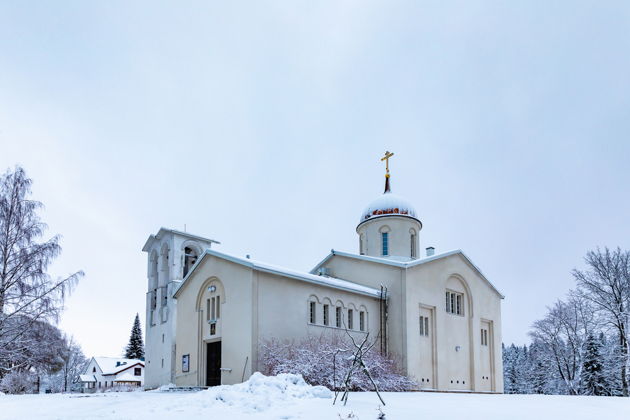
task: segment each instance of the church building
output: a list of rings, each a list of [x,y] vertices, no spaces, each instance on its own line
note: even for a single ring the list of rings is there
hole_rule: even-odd
[[[180,386],[208,386],[240,383],[258,370],[259,344],[268,339],[290,340],[351,331],[356,337],[368,334],[379,342],[376,348],[400,361],[403,372],[417,381],[420,390],[447,391],[503,392],[501,345],[501,294],[461,249],[437,254],[430,246],[422,256],[419,251],[422,223],[413,205],[391,191],[389,170],[387,166],[384,193],[369,204],[361,214],[357,226],[358,254],[333,250],[309,272],[297,271],[218,251],[214,248],[220,242],[179,231],[163,228],[148,238],[142,250],[148,253],[148,291],[146,301],[146,348],[145,387],[151,388],[170,383]],[[383,160],[387,161],[393,154],[387,153]]]

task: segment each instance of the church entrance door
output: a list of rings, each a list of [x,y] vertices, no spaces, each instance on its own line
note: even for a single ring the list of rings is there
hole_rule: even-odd
[[[206,386],[216,386],[221,384],[221,341],[215,341],[217,342],[207,343],[206,346]]]

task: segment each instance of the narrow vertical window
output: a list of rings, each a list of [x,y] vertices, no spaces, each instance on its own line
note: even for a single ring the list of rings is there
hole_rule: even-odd
[[[219,319],[220,317],[220,296],[217,296],[216,299],[216,319]]]
[[[310,315],[309,319],[311,324],[315,324],[316,320],[316,303],[314,302],[310,302],[309,305]]]
[[[427,317],[425,317],[425,335],[428,336],[429,334],[429,318]]]
[[[419,319],[419,331],[421,336],[424,336],[424,316],[420,316]]]
[[[348,311],[348,329],[352,330],[353,328],[353,311],[354,310],[350,309]]]
[[[456,312],[459,315],[463,314],[462,313],[462,309],[461,305],[462,301],[461,299],[462,297],[459,293],[456,297],[456,305],[457,303]]]
[[[453,293],[450,294],[451,300],[450,304],[451,306],[451,313],[455,313],[456,309],[455,302],[455,294]]]
[[[215,299],[213,296],[211,299],[211,319],[213,320],[217,319],[215,317]]]
[[[410,254],[411,258],[416,258],[417,253],[416,250],[416,236],[415,234],[411,234],[410,237],[410,242],[411,240],[410,247]]]
[[[481,329],[481,345],[484,345],[484,329]]]
[[[446,312],[449,313],[451,312],[450,307],[450,292],[447,291],[446,294]]]
[[[362,234],[360,237],[360,255],[364,255],[365,253],[364,241],[364,237]]]
[[[365,312],[361,311],[359,315],[360,315],[359,320],[360,326],[360,331],[365,331]]]
[[[329,306],[330,305],[327,304],[323,305],[323,319],[324,325],[328,326],[329,324]]]
[[[207,321],[210,321],[212,319],[211,316],[211,299],[207,299],[206,315]]]
[[[389,255],[388,244],[388,232],[382,232],[382,254],[383,256],[387,256]]]
[[[335,326],[338,328],[342,327],[341,326],[341,314],[342,308],[340,307],[336,307],[335,310]]]

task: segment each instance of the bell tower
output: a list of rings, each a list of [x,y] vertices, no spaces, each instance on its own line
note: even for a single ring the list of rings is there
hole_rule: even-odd
[[[206,249],[220,242],[172,229],[160,228],[157,234],[149,236],[142,249],[148,256],[147,266],[148,288],[146,299],[146,310],[145,371],[145,388],[153,388],[174,382],[175,363],[174,356],[175,352],[176,312],[177,306],[173,296],[186,276]]]

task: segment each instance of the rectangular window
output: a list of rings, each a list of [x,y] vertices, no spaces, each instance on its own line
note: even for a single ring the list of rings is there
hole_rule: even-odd
[[[134,376],[141,376],[141,368],[134,368]]]
[[[316,320],[316,302],[310,302],[309,305],[309,321],[311,324],[315,324]]]
[[[411,240],[410,249],[411,258],[416,258],[416,235],[412,234],[413,235],[410,235]]]
[[[348,311],[348,329],[352,330],[353,328],[353,311],[354,310],[350,309]]]
[[[485,346],[488,346],[488,330],[486,329],[481,329],[481,344]]]
[[[217,296],[216,299],[216,319],[219,319],[220,317],[220,296]]]
[[[211,319],[213,320],[217,319],[215,317],[215,299],[213,296],[211,299]]]
[[[458,315],[464,315],[464,302],[463,297],[465,296],[461,293],[446,291],[446,312]]]
[[[420,335],[423,336],[428,336],[429,334],[429,323],[428,325],[429,318],[424,316],[420,316],[419,325],[420,323]]]
[[[207,299],[206,312],[207,321],[209,321],[212,319],[211,316],[211,299]]]
[[[329,324],[329,305],[325,304],[324,306],[323,304],[323,319],[324,325],[328,326]]]
[[[361,311],[359,315],[360,315],[360,320],[359,318],[360,326],[360,331],[365,331],[365,312]]]
[[[335,310],[335,326],[338,328],[342,327],[341,326],[341,319],[342,313],[341,315],[342,308],[340,307],[336,307]]]
[[[388,232],[383,232],[382,235],[382,254],[383,256],[387,256],[389,255],[388,246]]]

